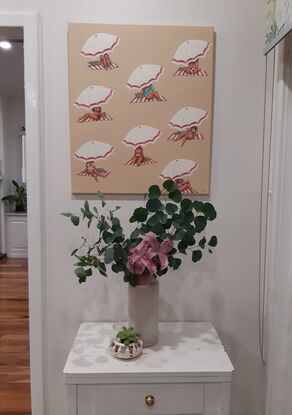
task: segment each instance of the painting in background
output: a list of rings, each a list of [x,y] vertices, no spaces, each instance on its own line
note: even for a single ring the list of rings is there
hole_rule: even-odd
[[[292,0],[267,0],[266,28],[266,42],[265,53],[267,53],[284,37],[289,33],[292,28]]]
[[[213,27],[130,26],[70,23],[68,33],[69,57],[69,96],[72,193],[94,193],[98,190],[104,193],[119,194],[144,194],[150,185],[155,183],[161,186],[165,179],[172,179],[182,192],[192,194],[209,194],[212,121],[213,72]]]

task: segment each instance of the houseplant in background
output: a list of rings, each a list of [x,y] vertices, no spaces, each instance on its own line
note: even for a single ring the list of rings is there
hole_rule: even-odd
[[[181,266],[182,261],[181,256],[190,254],[193,262],[201,261],[205,248],[211,253],[213,249],[217,244],[217,237],[213,236],[207,239],[203,232],[206,228],[208,221],[213,221],[216,217],[215,207],[210,202],[194,201],[183,197],[173,181],[167,179],[163,184],[163,191],[156,185],[150,185],[144,206],[136,208],[129,218],[129,222],[135,226],[130,236],[126,237],[119,219],[115,216],[118,206],[111,210],[106,201],[103,194],[97,193],[101,201],[101,208],[90,207],[89,202],[85,201],[84,205],[80,210],[80,214],[66,213],[61,213],[70,219],[74,226],[78,226],[81,219],[87,223],[88,228],[94,227],[95,242],[91,243],[83,236],[81,246],[73,250],[71,255],[77,258],[75,265],[75,273],[81,284],[96,272],[107,278],[109,265],[114,273],[121,273],[125,282],[129,284],[129,299],[128,303],[129,325],[139,332],[145,347],[155,344],[158,339],[158,309],[159,285],[158,278],[167,273],[169,269],[176,270]]]
[[[131,327],[128,328],[124,326],[118,332],[115,337],[111,340],[110,345],[110,350],[113,355],[121,359],[130,359],[136,357],[143,352],[143,343],[141,339],[139,339],[139,334]]]
[[[8,201],[8,203],[14,205],[15,207],[15,211],[18,212],[26,212],[27,208],[27,198],[26,187],[23,185],[18,184],[15,180],[12,180],[12,184],[14,185],[15,189],[15,193],[10,195],[7,195],[2,198],[2,201]]]

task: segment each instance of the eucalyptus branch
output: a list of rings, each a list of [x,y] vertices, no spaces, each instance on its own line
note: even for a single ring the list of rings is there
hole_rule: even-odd
[[[198,262],[201,258],[206,247],[210,253],[217,244],[217,236],[212,236],[208,241],[202,233],[206,227],[208,222],[216,219],[216,212],[213,205],[209,202],[193,201],[183,197],[173,181],[169,180],[163,183],[164,192],[156,185],[152,185],[145,196],[143,206],[135,209],[129,221],[136,225],[129,238],[125,237],[120,221],[114,214],[120,207],[110,208],[103,195],[99,191],[97,195],[101,202],[101,210],[94,206],[91,210],[89,203],[85,201],[80,214],[64,213],[63,215],[69,218],[74,226],[78,226],[81,220],[86,221],[89,229],[96,220],[96,226],[98,238],[91,246],[83,236],[83,243],[79,249],[75,249],[72,253],[77,259],[75,273],[81,283],[86,281],[87,277],[92,275],[94,269],[103,276],[107,276],[107,267],[111,265],[111,270],[116,273],[123,273],[125,281],[134,286],[137,282],[137,277],[129,271],[128,266],[132,253],[133,248],[138,248],[146,237],[154,239],[159,246],[165,243],[171,247],[167,254],[168,267],[160,267],[158,258],[156,262],[158,276],[164,275],[170,266],[174,271],[181,266],[182,260],[176,256],[192,252],[192,262]],[[78,250],[87,246],[87,254],[79,255]]]

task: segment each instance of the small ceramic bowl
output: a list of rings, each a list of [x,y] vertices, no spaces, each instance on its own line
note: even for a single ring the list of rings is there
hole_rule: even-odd
[[[110,347],[109,348],[113,356],[114,356],[120,359],[132,359],[138,356],[138,355],[142,353],[143,349],[143,344],[142,340],[139,339],[137,343],[133,343],[128,346],[120,342],[121,341],[117,338],[113,338],[110,343]]]

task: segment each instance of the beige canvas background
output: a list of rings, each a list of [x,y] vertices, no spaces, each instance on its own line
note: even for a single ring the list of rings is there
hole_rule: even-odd
[[[209,194],[212,119],[213,69],[213,27],[140,26],[88,24],[70,23],[68,32],[69,54],[69,92],[72,193],[94,193],[98,190],[105,193],[118,194],[136,194],[145,193],[150,185],[155,183],[161,186],[163,181],[159,175],[168,162],[174,159],[182,158],[194,160],[200,164],[199,168],[188,178],[194,190],[200,194]],[[182,148],[179,143],[166,140],[174,130],[167,124],[173,116],[181,107],[192,106],[206,110],[210,115],[202,123],[198,129],[206,136],[204,141],[188,141]],[[136,91],[126,87],[127,80],[135,68],[142,64],[158,64],[164,67],[163,75],[154,84],[157,91],[166,98],[167,102],[130,103]],[[173,76],[179,66],[170,62],[178,46],[188,39],[198,39],[210,41],[212,45],[205,58],[200,59],[201,67],[207,71],[208,76],[183,77]],[[110,54],[111,60],[119,65],[118,69],[106,71],[92,70],[86,66],[90,59],[82,56],[80,50],[89,36],[99,32],[111,33],[120,37],[120,42]],[[113,121],[104,121],[80,123],[75,122],[87,110],[77,108],[73,103],[83,89],[91,85],[101,85],[112,88],[115,92],[110,101],[101,108],[113,117]],[[80,145],[91,140],[97,140],[111,144],[116,150],[105,160],[96,161],[96,166],[104,168],[112,173],[107,178],[101,178],[97,182],[91,177],[78,176],[78,172],[85,169],[85,163],[74,158],[74,154]],[[121,142],[132,128],[141,124],[148,125],[162,130],[158,140],[144,146],[144,154],[154,159],[157,163],[144,166],[124,166],[134,153],[134,147],[125,145]]]

